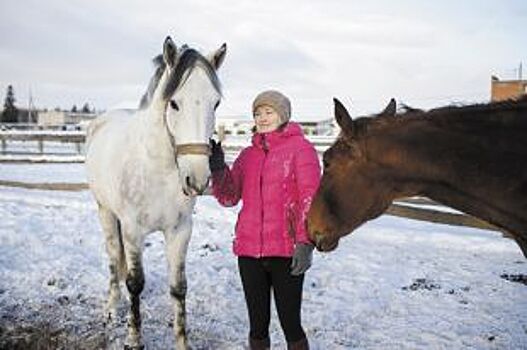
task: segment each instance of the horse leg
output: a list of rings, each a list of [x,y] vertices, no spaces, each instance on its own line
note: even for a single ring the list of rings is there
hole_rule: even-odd
[[[109,320],[115,319],[116,315],[117,303],[119,302],[121,294],[120,291],[120,281],[124,279],[124,275],[126,270],[126,264],[122,239],[119,227],[119,223],[117,217],[107,208],[100,205],[98,212],[105,238],[106,248],[109,260],[109,268],[110,274],[108,299],[104,310],[106,319]]]
[[[136,230],[129,230],[125,229],[123,238],[127,268],[126,283],[130,298],[130,309],[128,317],[128,334],[125,349],[143,349],[141,331],[140,299],[140,295],[144,287],[144,274],[142,264],[142,258],[143,236]]]
[[[519,235],[513,235],[514,238],[516,242],[519,246],[525,258],[527,258],[527,239]]]
[[[185,305],[187,286],[185,271],[185,262],[187,249],[191,234],[192,224],[191,217],[181,223],[175,228],[164,231],[166,246],[166,252],[169,270],[169,278],[170,294],[174,304],[174,319],[173,328],[175,336],[176,348],[180,350],[187,349],[186,324],[186,314]]]

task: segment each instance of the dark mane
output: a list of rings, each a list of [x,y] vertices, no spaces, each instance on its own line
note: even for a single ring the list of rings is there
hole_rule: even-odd
[[[511,119],[504,116],[507,114],[516,113],[527,113],[527,94],[517,99],[512,99],[504,101],[486,103],[469,105],[452,105],[426,110],[417,109],[407,106],[403,106],[403,111],[395,116],[375,115],[367,117],[361,117],[354,120],[355,135],[359,136],[371,130],[382,128],[396,124],[406,124],[412,121],[426,120],[438,127],[460,128],[464,128],[468,130],[475,127],[479,128],[508,125],[514,128],[520,128],[527,132],[527,115],[524,119],[515,117]]]
[[[215,70],[207,59],[204,57],[197,51],[184,45],[181,50],[184,51],[177,56],[176,67],[170,71],[170,75],[162,95],[163,99],[168,99],[188,77],[185,73],[190,71],[199,65],[204,69],[217,91],[221,93],[221,85]],[[140,109],[147,107],[150,103],[154,92],[157,88],[160,80],[167,67],[162,55],[158,55],[152,60],[156,68],[154,74],[149,83],[147,90],[141,99],[140,104]]]
[[[527,94],[517,99],[511,99],[503,101],[494,102],[477,104],[470,105],[452,106],[448,106],[432,109],[427,112],[431,116],[464,112],[471,113],[476,113],[497,112],[506,111],[517,108],[524,105],[527,106]]]

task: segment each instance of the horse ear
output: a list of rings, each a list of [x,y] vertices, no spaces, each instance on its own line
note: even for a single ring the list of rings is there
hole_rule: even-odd
[[[394,98],[391,98],[390,102],[381,114],[385,115],[394,116],[396,113],[397,106]]]
[[[226,55],[227,47],[226,43],[224,43],[219,49],[214,52],[210,54],[209,54],[207,58],[213,67],[217,70],[222,64]]]
[[[336,98],[334,98],[334,110],[335,118],[342,131],[349,134],[352,134],[353,128],[353,122],[351,117],[346,109],[342,103]]]
[[[176,56],[177,52],[177,48],[175,44],[172,40],[170,36],[167,36],[164,42],[163,51],[163,59],[168,66],[173,67],[175,66]]]

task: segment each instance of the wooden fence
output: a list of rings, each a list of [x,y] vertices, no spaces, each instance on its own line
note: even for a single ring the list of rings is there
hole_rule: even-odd
[[[441,209],[441,205],[426,198],[407,198],[396,202],[390,206],[385,214],[436,223],[493,230],[501,230],[494,226],[477,218],[461,213],[449,212]],[[85,133],[81,131],[46,132],[24,131],[0,131],[0,139],[2,143],[2,153],[6,153],[7,142],[16,141],[38,142],[39,153],[44,154],[44,142],[51,142],[74,143],[80,153],[81,148],[85,141]],[[0,186],[20,187],[30,189],[69,191],[82,191],[88,188],[87,183],[29,183],[13,181],[0,180]],[[227,138],[224,148],[227,160],[233,160],[244,145],[244,138]],[[333,143],[333,138],[325,136],[315,136],[309,138],[320,154]],[[0,161],[13,161],[12,158],[3,159],[0,155]],[[50,162],[58,162],[51,158]],[[73,161],[78,162],[78,159]]]
[[[3,131],[0,131],[0,136],[1,150],[2,154],[8,153],[8,142],[18,141],[29,142],[35,142],[38,148],[38,154],[45,154],[45,142],[49,142],[70,143],[74,144],[78,154],[80,154],[86,137],[85,132],[81,131],[64,131],[56,132],[27,130],[7,130]]]

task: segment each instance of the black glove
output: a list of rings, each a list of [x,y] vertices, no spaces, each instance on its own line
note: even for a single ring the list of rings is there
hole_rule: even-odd
[[[292,258],[291,269],[291,274],[297,276],[302,274],[306,272],[310,267],[312,262],[312,258],[313,250],[314,246],[310,244],[304,243],[298,243],[295,248],[295,250]]]
[[[217,171],[223,170],[226,167],[225,158],[224,152],[221,145],[221,141],[219,142],[214,141],[216,140],[210,139],[211,153],[209,157],[209,167],[211,172],[213,173]]]

